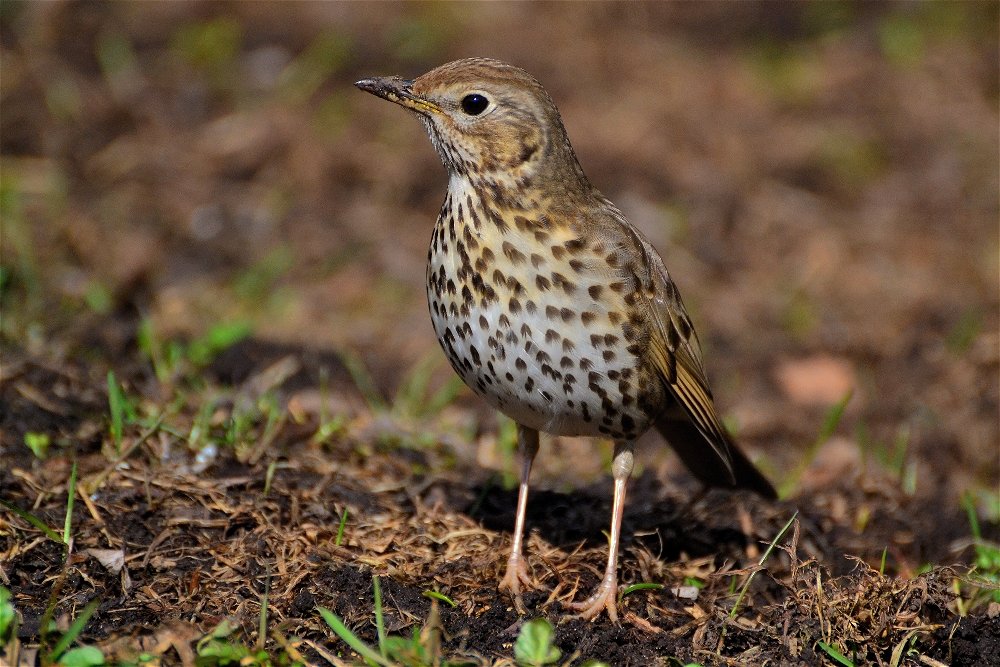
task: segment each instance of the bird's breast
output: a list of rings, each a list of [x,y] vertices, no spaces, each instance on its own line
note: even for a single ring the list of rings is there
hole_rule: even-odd
[[[628,287],[590,242],[568,226],[560,226],[525,213],[500,213],[475,206],[475,200],[448,195],[432,235],[427,272],[428,301],[435,332],[454,369],[472,389],[499,410],[523,425],[550,433],[632,439],[648,428],[656,406],[662,401],[662,386],[651,378],[644,365],[645,350],[632,332],[637,321],[624,300]]]

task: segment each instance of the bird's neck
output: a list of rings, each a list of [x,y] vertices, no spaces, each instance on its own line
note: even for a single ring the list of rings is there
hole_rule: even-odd
[[[574,160],[561,169],[530,169],[527,164],[518,169],[488,172],[449,171],[449,199],[456,204],[460,202],[466,208],[477,208],[505,216],[525,216],[545,219],[556,201],[562,206],[571,205],[584,207],[596,197],[600,196],[587,179],[577,162]]]

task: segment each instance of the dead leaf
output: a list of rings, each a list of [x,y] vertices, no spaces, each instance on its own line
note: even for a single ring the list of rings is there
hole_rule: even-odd
[[[845,359],[828,355],[817,355],[803,359],[781,361],[775,372],[776,380],[784,393],[790,400],[801,405],[826,406],[835,404],[857,385],[856,375],[850,363]]]
[[[125,558],[124,550],[120,549],[107,549],[89,548],[82,551],[86,554],[95,558],[108,570],[113,573],[119,573],[124,566]]]

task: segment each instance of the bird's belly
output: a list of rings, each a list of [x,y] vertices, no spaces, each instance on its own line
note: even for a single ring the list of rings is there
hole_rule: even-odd
[[[508,290],[495,283],[484,297],[457,289],[451,294],[430,281],[427,288],[433,327],[451,364],[467,385],[498,410],[523,425],[548,433],[634,439],[648,428],[652,421],[650,392],[642,375],[637,354],[627,351],[620,326],[612,324],[607,306],[587,298],[587,285],[577,285],[573,291],[585,295],[582,299],[568,298],[563,290]],[[455,279],[445,273],[443,284]]]

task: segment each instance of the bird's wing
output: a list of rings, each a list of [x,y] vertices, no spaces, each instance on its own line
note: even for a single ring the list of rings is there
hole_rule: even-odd
[[[657,253],[643,240],[649,271],[645,279],[651,289],[644,289],[645,302],[654,325],[650,343],[650,352],[653,363],[660,372],[670,392],[698,430],[710,445],[730,477],[734,478],[730,439],[718,415],[703,365],[699,341],[676,288]]]
[[[730,440],[716,410],[704,367],[698,338],[680,296],[659,255],[652,245],[614,209],[611,217],[618,219],[618,236],[624,233],[624,252],[634,259],[626,269],[633,273],[641,304],[645,306],[651,327],[649,346],[650,359],[661,375],[668,390],[710,446],[717,457],[731,483],[735,483]],[[685,443],[671,443],[676,448],[690,446]]]

